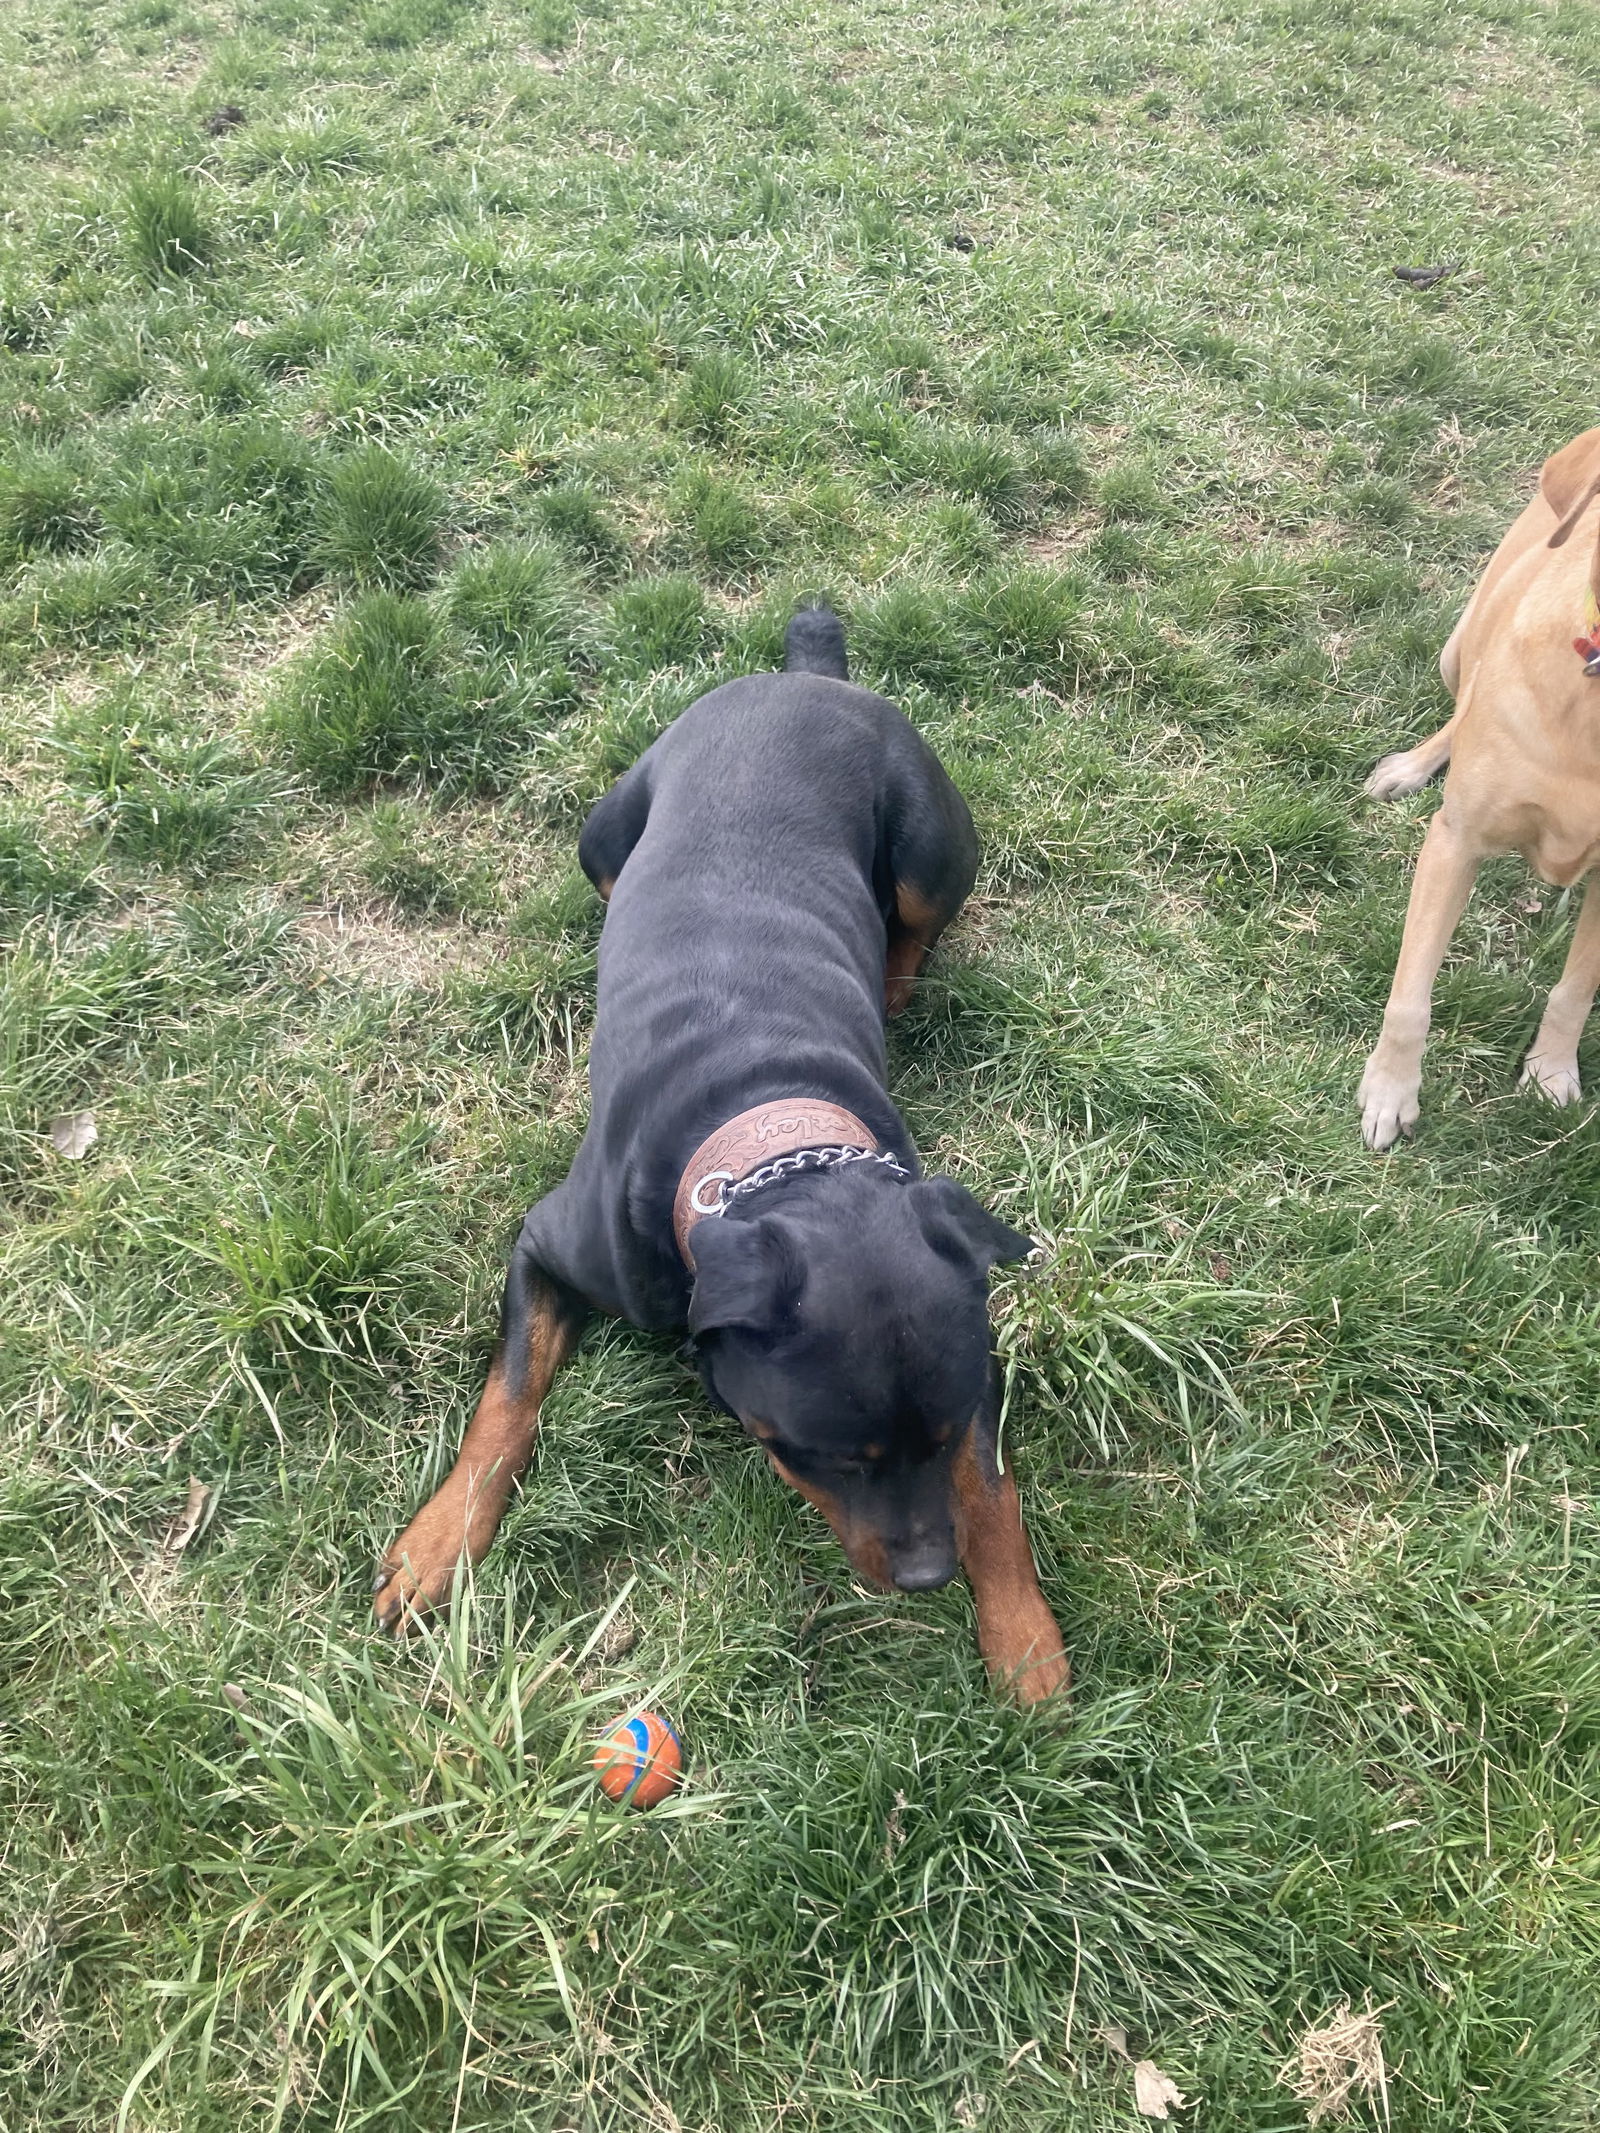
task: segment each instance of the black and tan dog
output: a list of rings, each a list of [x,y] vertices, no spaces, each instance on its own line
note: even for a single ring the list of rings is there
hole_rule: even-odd
[[[894,705],[848,682],[842,629],[827,611],[806,609],[789,625],[786,672],[728,683],[688,709],[592,811],[580,836],[579,860],[609,907],[601,943],[590,1126],[566,1181],[528,1213],[511,1258],[490,1379],[448,1479],[391,1548],[377,1578],[377,1615],[391,1628],[447,1597],[460,1559],[481,1560],[534,1445],[541,1402],[592,1307],[652,1329],[686,1324],[705,1388],[758,1440],[775,1470],[823,1512],[859,1573],[885,1588],[936,1589],[963,1567],[975,1594],[981,1651],[995,1681],[1028,1702],[1066,1688],[1070,1676],[1059,1633],[1038,1586],[1013,1479],[996,1465],[997,1381],[987,1318],[987,1273],[1029,1246],[948,1178],[927,1179],[886,1089],[885,1016],[903,1005],[923,960],[972,887],[978,848],[968,809],[928,746]]]

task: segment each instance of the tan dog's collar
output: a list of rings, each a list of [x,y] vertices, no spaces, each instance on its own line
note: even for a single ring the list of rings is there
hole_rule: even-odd
[[[883,1152],[877,1138],[858,1118],[840,1106],[818,1099],[796,1098],[773,1101],[752,1107],[724,1124],[699,1145],[682,1174],[674,1200],[673,1226],[680,1254],[692,1272],[694,1263],[688,1240],[690,1231],[700,1219],[722,1215],[730,1190],[776,1160],[803,1150],[838,1163],[874,1158],[899,1175],[909,1175],[894,1157]]]

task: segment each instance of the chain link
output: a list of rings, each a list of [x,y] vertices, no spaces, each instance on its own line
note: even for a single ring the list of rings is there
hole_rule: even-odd
[[[691,1204],[700,1214],[722,1216],[734,1202],[750,1196],[785,1177],[809,1171],[823,1170],[861,1161],[876,1162],[899,1179],[909,1178],[910,1173],[892,1154],[855,1145],[842,1144],[797,1150],[777,1157],[737,1180],[725,1182],[728,1173],[711,1172],[698,1179],[690,1196]],[[702,1189],[715,1182],[721,1186],[715,1205],[706,1205],[701,1198]]]

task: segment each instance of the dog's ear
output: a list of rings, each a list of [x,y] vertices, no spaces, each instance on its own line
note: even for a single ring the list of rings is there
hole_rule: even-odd
[[[1540,492],[1559,521],[1547,544],[1553,548],[1564,544],[1580,516],[1600,490],[1600,427],[1585,432],[1547,460],[1540,473]]]
[[[696,1339],[714,1330],[737,1327],[758,1334],[777,1335],[791,1326],[804,1278],[804,1266],[790,1225],[772,1216],[755,1221],[708,1218],[695,1223],[689,1235],[696,1273],[687,1317],[691,1336]]]
[[[1024,1259],[1033,1248],[1032,1240],[987,1212],[972,1195],[950,1178],[940,1177],[917,1182],[908,1189],[930,1246],[944,1257],[969,1262],[975,1259],[985,1273],[995,1265]]]

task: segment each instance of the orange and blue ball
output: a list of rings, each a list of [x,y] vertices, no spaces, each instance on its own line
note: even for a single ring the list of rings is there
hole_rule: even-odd
[[[602,1788],[613,1801],[641,1807],[655,1806],[672,1794],[680,1782],[683,1758],[680,1737],[658,1713],[644,1709],[613,1726],[596,1745],[593,1761]]]

